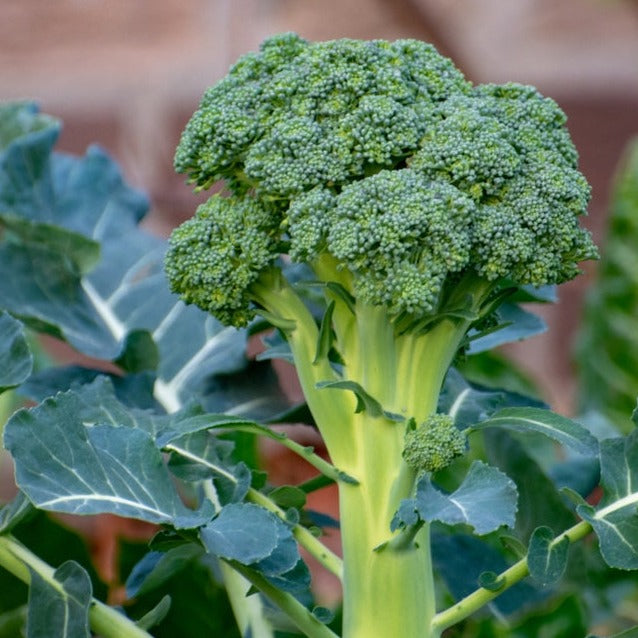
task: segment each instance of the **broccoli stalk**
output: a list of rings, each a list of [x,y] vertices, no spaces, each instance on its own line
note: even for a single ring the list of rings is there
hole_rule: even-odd
[[[465,449],[459,431],[436,415],[438,397],[446,372],[466,340],[467,332],[488,317],[517,286],[561,283],[577,275],[579,261],[596,258],[596,250],[578,218],[586,212],[590,189],[577,167],[577,157],[558,106],[532,88],[514,84],[471,86],[453,64],[426,44],[408,39],[395,42],[341,40],[313,44],[289,33],[266,40],[259,52],[244,56],[219,83],[209,89],[183,133],[174,164],[201,190],[221,180],[227,189],[200,206],[195,216],[173,232],[165,265],[172,289],[229,325],[246,326],[257,313],[279,329],[288,341],[303,391],[333,463],[357,481],[339,483],[344,569],[344,638],[370,638],[374,636],[433,637],[434,592],[427,523],[406,539],[390,532],[392,519],[402,499],[412,496],[419,472],[439,470]],[[295,283],[287,282],[281,257],[307,267],[310,281],[323,287],[325,314],[318,321]]]

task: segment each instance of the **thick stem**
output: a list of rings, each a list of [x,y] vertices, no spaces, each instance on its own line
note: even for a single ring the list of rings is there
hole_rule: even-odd
[[[390,523],[402,499],[411,496],[414,478],[410,472],[402,471],[403,425],[380,418],[370,418],[362,415],[357,421],[358,446],[357,467],[352,470],[361,483],[354,485],[341,483],[339,487],[342,543],[344,562],[344,638],[367,638],[399,635],[403,638],[424,638],[435,612],[435,601],[428,526],[424,526],[409,546],[399,551],[389,546],[381,547],[391,538]]]
[[[435,613],[435,595],[430,548],[429,527],[426,523],[409,543],[392,543],[391,522],[402,500],[412,496],[416,477],[402,459],[406,425],[363,413],[356,416],[353,423],[356,456],[353,465],[342,468],[359,481],[359,485],[339,484],[344,573],[344,638],[365,638],[400,635],[404,638],[436,638],[439,634],[430,626]],[[441,384],[468,326],[464,320],[441,320],[423,335],[397,337],[390,322],[382,309],[360,305],[356,306],[360,358],[358,362],[348,362],[346,373],[391,412],[422,420],[436,411]]]
[[[301,384],[310,409],[322,434],[333,463],[356,480],[357,484],[339,481],[342,546],[343,550],[344,620],[343,638],[371,638],[400,635],[404,638],[437,638],[437,628],[431,629],[436,610],[428,524],[423,525],[411,542],[392,543],[391,522],[402,500],[412,496],[416,477],[402,459],[406,424],[364,412],[355,413],[356,402],[351,392],[338,389],[316,390],[317,381],[345,379],[356,382],[387,411],[422,420],[436,411],[441,383],[470,322],[461,318],[441,319],[426,334],[397,337],[392,323],[383,308],[370,306],[357,301],[353,318],[346,304],[337,305],[333,319],[338,348],[345,361],[342,378],[335,372],[325,356],[316,362],[318,331],[315,322],[301,300],[282,280],[276,291],[265,286],[256,291],[257,299],[270,313],[294,322],[280,323],[291,347]],[[335,272],[331,264],[320,263],[316,268],[333,281]]]
[[[400,381],[396,386],[395,405],[389,408],[409,418],[413,417],[419,424],[430,414],[436,412],[438,397],[443,381],[468,327],[467,321],[441,320],[426,333],[418,336],[407,335],[397,338],[397,376]],[[435,403],[431,404],[421,398],[436,395]]]

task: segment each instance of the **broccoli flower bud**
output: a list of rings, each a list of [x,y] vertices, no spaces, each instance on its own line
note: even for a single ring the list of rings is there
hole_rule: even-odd
[[[192,303],[212,313],[224,323],[238,327],[245,326],[254,314],[250,306],[252,299],[250,288],[278,256],[278,238],[274,230],[279,228],[279,217],[274,209],[269,208],[257,201],[247,198],[213,196],[198,208],[195,216],[174,230],[170,238],[165,267],[171,290],[180,293],[186,303]]]
[[[408,425],[405,437],[405,444],[403,452],[403,457],[408,466],[418,472],[427,472],[434,473],[447,467],[455,458],[464,454],[466,449],[466,435],[455,426],[453,418],[446,414],[433,414],[422,423],[417,426],[413,420]]]

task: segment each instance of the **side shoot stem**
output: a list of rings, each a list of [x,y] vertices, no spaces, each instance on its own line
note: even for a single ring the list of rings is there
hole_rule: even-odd
[[[479,588],[448,609],[436,614],[432,620],[433,635],[437,636],[446,629],[462,621],[505,591],[529,575],[529,568],[526,556],[501,573],[496,579],[504,584],[496,591],[491,591],[483,588]],[[553,539],[552,546],[556,545],[566,538],[572,543],[585,538],[593,529],[587,521],[581,521]]]

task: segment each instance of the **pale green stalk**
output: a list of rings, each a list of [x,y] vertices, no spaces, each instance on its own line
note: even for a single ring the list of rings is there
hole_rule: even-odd
[[[437,634],[429,629],[435,614],[435,596],[428,524],[423,524],[411,542],[390,543],[401,532],[391,533],[391,522],[402,500],[413,496],[416,475],[403,461],[405,419],[413,417],[420,421],[436,411],[441,384],[471,320],[460,317],[439,320],[425,334],[398,336],[384,309],[357,302],[354,315],[348,304],[330,289],[327,296],[335,301],[333,324],[337,349],[345,361],[342,377],[336,374],[326,356],[316,359],[319,332],[314,319],[294,290],[279,278],[256,290],[256,299],[279,324],[287,337],[304,394],[334,464],[357,482],[338,482],[343,556],[344,638],[373,638],[399,635],[403,638],[434,638]],[[399,421],[363,411],[355,414],[355,393],[341,389],[318,389],[316,383],[342,379],[356,382],[389,413],[400,415]],[[324,260],[314,266],[323,281],[338,281],[348,290],[344,276],[331,262]],[[463,303],[479,307],[487,293],[487,285],[475,292],[463,294]]]
[[[435,597],[428,525],[423,525],[412,541],[399,548],[386,542],[392,539],[391,522],[402,500],[413,495],[416,477],[402,459],[406,423],[352,410],[341,415],[341,438],[336,449],[326,442],[331,457],[339,456],[341,469],[357,480],[357,484],[339,482],[340,516],[344,571],[344,638],[366,638],[397,635],[400,627],[401,638],[422,638],[435,613]],[[415,415],[424,417],[435,411],[442,380],[467,326],[465,322],[442,321],[436,329],[419,337],[397,338],[385,312],[380,308],[358,304],[356,311],[356,344],[347,343],[343,349],[360,355],[346,360],[343,377],[358,383],[389,412],[397,412],[405,418]],[[310,401],[317,393],[326,392],[303,383],[304,369],[308,367],[308,359],[291,344],[306,399]],[[320,415],[314,414],[319,428],[323,434],[324,423]],[[346,332],[335,325],[336,334]]]
[[[401,551],[380,547],[390,539],[390,522],[402,499],[411,496],[412,484],[408,472],[401,472],[404,427],[384,418],[373,418],[361,413],[355,421],[357,437],[357,465],[349,470],[360,480],[359,485],[339,484],[341,534],[344,560],[344,625],[343,638],[365,638],[400,635],[404,638],[421,638],[434,613],[434,591],[428,526],[424,525],[412,544]]]
[[[337,381],[338,377],[327,358],[323,357],[315,362],[319,333],[314,318],[299,296],[279,273],[275,273],[252,287],[255,299],[265,307],[268,312],[275,315],[291,325],[282,324],[282,328],[292,351],[298,376],[309,408],[320,427],[323,439],[331,455],[332,462],[340,469],[344,469],[350,456],[353,445],[347,423],[348,415],[354,412],[356,402],[353,396],[340,390],[332,389],[316,389],[317,384],[324,381]]]

